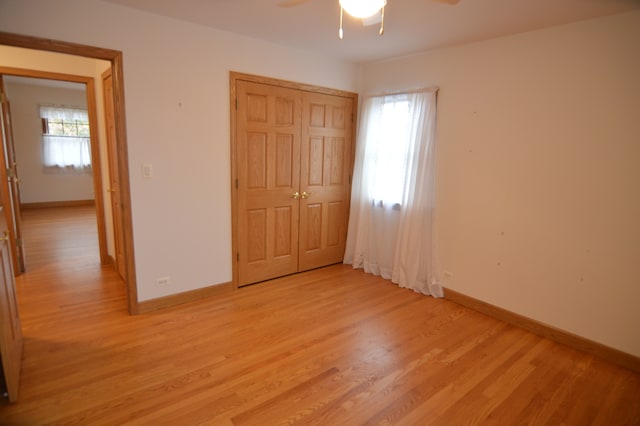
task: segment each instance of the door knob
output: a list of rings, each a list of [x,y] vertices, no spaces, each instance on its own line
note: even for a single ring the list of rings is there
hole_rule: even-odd
[[[297,200],[301,197],[300,196],[299,192],[294,192],[296,193],[292,194],[292,198],[296,200]]]
[[[311,195],[310,191],[308,194],[306,191],[303,191],[301,195],[301,198],[305,199],[309,197]]]

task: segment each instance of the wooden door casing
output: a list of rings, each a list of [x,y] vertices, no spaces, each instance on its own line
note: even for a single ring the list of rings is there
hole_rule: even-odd
[[[125,237],[127,302],[129,314],[140,314],[138,298],[132,224],[130,183],[128,161],[124,84],[123,55],[122,51],[50,39],[4,32],[0,30],[0,45],[30,49],[36,52],[55,52],[75,56],[108,61],[112,69],[114,104],[114,110],[117,151],[119,170],[120,194],[124,236]],[[59,76],[52,79],[72,81],[86,84],[89,105],[94,97],[93,88],[93,78],[86,79],[75,75],[70,78],[67,74],[53,73]],[[49,79],[52,73],[33,70],[26,70],[4,66],[0,68],[5,73],[8,69],[12,75],[33,76],[37,74]],[[101,261],[103,261],[103,248],[106,256],[106,244],[103,244],[102,231],[103,227],[101,223],[103,215],[98,215],[98,237],[101,253]],[[103,211],[101,187],[96,184],[96,211]],[[100,180],[99,172],[94,168],[94,180]],[[90,109],[89,116],[91,122],[92,113]],[[94,156],[92,150],[92,161]]]
[[[232,166],[233,244],[235,259],[234,282],[238,287],[305,270],[341,262],[344,254],[350,197],[350,183],[353,163],[354,135],[353,123],[357,98],[355,94],[242,74],[231,73]]]

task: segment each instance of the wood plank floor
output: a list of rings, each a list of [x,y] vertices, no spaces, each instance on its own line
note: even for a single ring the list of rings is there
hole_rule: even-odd
[[[237,290],[230,294],[135,317],[127,315],[124,288],[113,269],[99,266],[93,219],[79,208],[72,209],[86,218],[70,220],[72,210],[44,212],[25,211],[26,244],[29,271],[17,281],[25,340],[20,399],[15,405],[0,404],[0,425],[78,424],[83,425],[228,425],[274,425],[285,424],[360,425],[364,424],[449,425],[473,424],[610,425],[640,424],[640,375],[446,301],[425,297],[341,264]],[[57,247],[54,254],[45,246],[53,244]]]

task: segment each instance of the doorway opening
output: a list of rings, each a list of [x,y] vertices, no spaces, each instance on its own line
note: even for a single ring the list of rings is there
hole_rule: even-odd
[[[13,207],[20,224],[19,265],[15,274],[35,272],[51,260],[65,260],[77,250],[86,258],[91,256],[98,265],[110,262],[104,234],[105,225],[102,214],[97,214],[101,203],[96,201],[95,188],[101,188],[99,156],[90,154],[98,146],[98,141],[91,138],[97,124],[93,118],[97,116],[94,103],[87,95],[87,85],[79,82],[9,75],[3,75],[4,88],[11,107],[10,117],[12,134],[11,141],[14,154],[14,174],[17,201]],[[57,224],[61,221],[68,229],[62,228]]]
[[[130,192],[125,124],[122,52],[113,50],[22,35],[0,32],[0,46],[8,46],[16,48],[24,48],[47,55],[60,53],[77,57],[101,60],[109,62],[112,75],[111,84],[113,99],[113,130],[115,137],[115,147],[114,151],[117,158],[117,180],[119,184],[119,213],[121,217],[122,235],[122,243],[124,254],[123,277],[126,285],[127,305],[130,314],[138,314],[137,289],[135,277],[135,264],[133,253],[132,222],[130,204]],[[99,177],[99,185],[94,185],[100,252],[101,263],[108,263],[110,259],[106,247],[105,217],[111,221],[110,209],[105,207],[103,199],[105,193],[108,193],[116,189],[110,187]],[[90,78],[86,81],[88,98],[93,95],[95,85],[102,85],[101,78],[99,74],[94,78]],[[91,157],[100,158],[97,146]],[[92,165],[94,174],[98,173],[94,164]],[[65,80],[67,76],[60,78],[55,79]]]

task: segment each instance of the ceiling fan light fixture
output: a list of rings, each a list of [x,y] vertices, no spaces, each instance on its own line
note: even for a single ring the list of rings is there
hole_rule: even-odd
[[[357,18],[366,18],[371,16],[381,11],[386,5],[387,0],[339,0],[340,7],[350,15]]]

